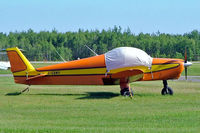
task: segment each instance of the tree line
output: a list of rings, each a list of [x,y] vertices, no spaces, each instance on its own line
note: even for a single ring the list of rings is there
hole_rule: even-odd
[[[136,35],[128,28],[124,30],[120,27],[116,26],[107,30],[82,30],[80,29],[76,32],[69,32],[61,33],[54,29],[51,31],[45,31],[35,32],[31,29],[26,31],[5,33],[0,33],[0,49],[3,49],[11,47],[18,47],[26,51],[24,53],[30,61],[41,61],[45,60],[50,61],[57,61],[61,60],[57,52],[66,60],[73,60],[78,58],[82,58],[89,57],[94,55],[85,45],[89,46],[92,49],[98,54],[102,54],[114,48],[127,46],[131,47],[135,47],[143,50],[153,57],[178,58],[184,59],[185,47],[187,48],[188,60],[200,60],[200,32],[196,30],[191,31],[190,33],[180,34],[167,34],[158,32],[150,34],[148,33],[140,33]],[[4,61],[3,56],[0,55],[0,59]]]

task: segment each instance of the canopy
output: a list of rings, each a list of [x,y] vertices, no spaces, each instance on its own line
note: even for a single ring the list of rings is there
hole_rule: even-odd
[[[128,67],[141,66],[145,66],[150,68],[152,65],[152,57],[151,57],[145,52],[137,48],[129,47],[119,47],[105,53],[105,60],[107,71],[108,71],[119,68]]]

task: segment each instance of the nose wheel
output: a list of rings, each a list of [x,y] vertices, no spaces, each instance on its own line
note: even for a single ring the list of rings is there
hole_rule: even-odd
[[[173,95],[173,91],[172,88],[169,87],[167,81],[168,80],[163,80],[163,83],[164,87],[161,92],[162,95],[168,95],[166,94]]]

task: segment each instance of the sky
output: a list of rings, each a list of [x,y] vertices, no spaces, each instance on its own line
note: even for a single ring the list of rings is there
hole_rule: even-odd
[[[157,32],[173,34],[182,34],[191,32],[193,30],[200,30],[200,0],[0,0],[0,32],[6,33],[18,31],[18,32],[25,31],[32,28],[35,32],[44,31],[51,31],[55,29],[59,32],[78,31],[78,29],[89,30],[100,30],[104,29],[106,30],[115,26],[121,26],[123,31],[129,27],[132,33],[137,34],[142,33],[155,33]]]

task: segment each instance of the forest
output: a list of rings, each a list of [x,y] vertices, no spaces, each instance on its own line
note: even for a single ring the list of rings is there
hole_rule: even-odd
[[[5,49],[11,47],[18,47],[24,50],[23,52],[30,61],[60,61],[61,59],[57,53],[58,52],[66,61],[89,57],[94,55],[85,45],[89,46],[92,49],[98,54],[103,54],[108,51],[114,48],[127,46],[130,47],[135,47],[143,50],[153,57],[178,58],[184,59],[185,47],[187,50],[188,60],[193,61],[200,60],[200,33],[198,30],[194,30],[188,33],[182,34],[172,34],[160,33],[159,31],[155,33],[143,33],[135,34],[128,28],[123,30],[120,26],[115,26],[106,30],[84,30],[80,29],[75,32],[67,32],[63,33],[59,32],[55,29],[51,31],[45,31],[35,32],[31,29],[24,31],[19,32],[19,31],[4,33],[0,32],[0,49]],[[0,60],[5,60],[1,53]]]

